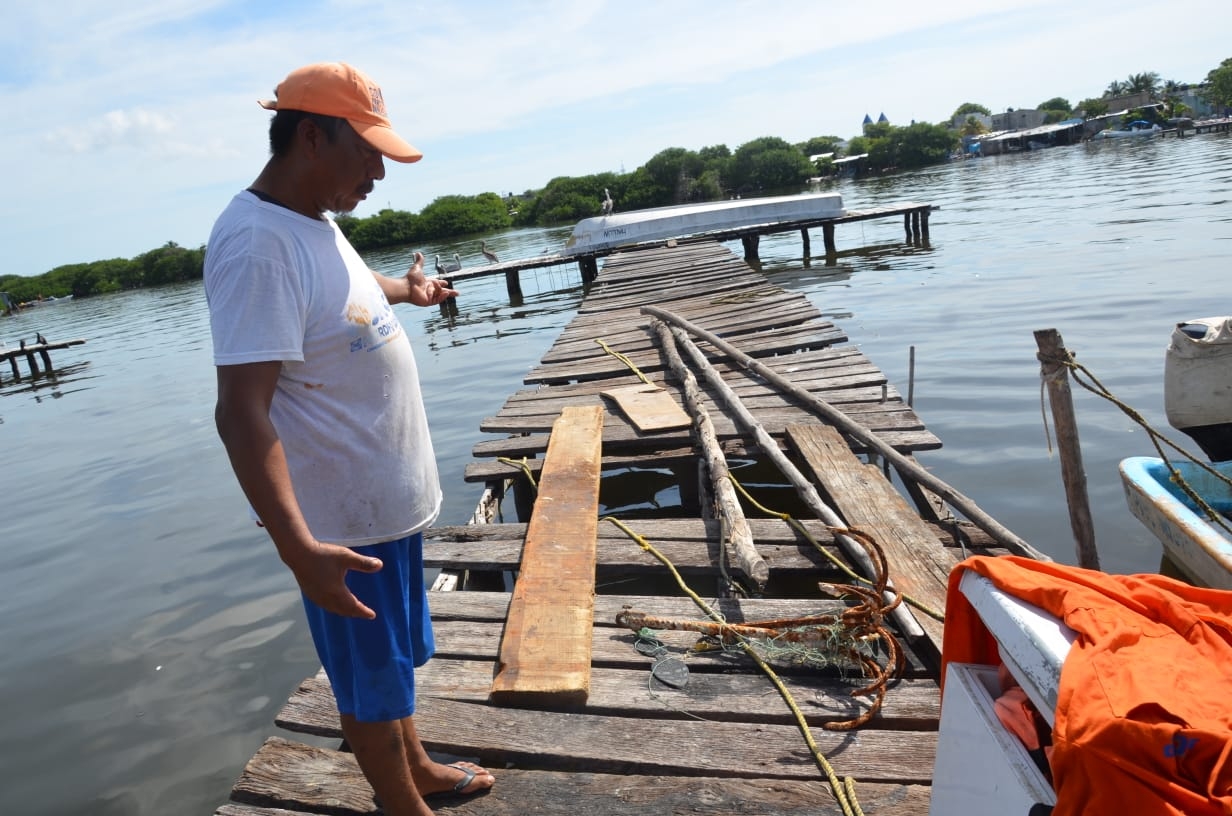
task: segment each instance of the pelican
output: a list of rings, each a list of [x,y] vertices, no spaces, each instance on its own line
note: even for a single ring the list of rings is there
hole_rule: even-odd
[[[486,246],[486,239],[481,242],[481,252],[486,259],[491,263],[495,263],[499,262],[498,256]]]
[[[604,189],[604,198],[601,205],[601,211],[604,216],[610,215],[613,211],[614,203],[607,188]]]
[[[440,260],[439,255],[435,255],[435,265],[438,276],[445,276],[451,273],[457,272],[461,270],[462,266],[461,260],[459,255],[455,252],[453,261],[442,267]]]

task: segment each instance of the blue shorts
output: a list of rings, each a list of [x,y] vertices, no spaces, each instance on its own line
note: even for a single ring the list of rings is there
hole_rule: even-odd
[[[314,644],[334,692],[339,712],[365,722],[380,722],[402,719],[414,713],[414,669],[426,663],[435,648],[423,570],[422,533],[394,541],[352,548],[359,553],[382,560],[383,568],[374,574],[350,571],[345,580],[352,593],[376,613],[376,620],[345,617],[325,611],[305,596],[303,600]]]

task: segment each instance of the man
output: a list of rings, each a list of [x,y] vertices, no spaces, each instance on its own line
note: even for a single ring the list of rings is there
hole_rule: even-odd
[[[436,305],[458,294],[439,279],[426,279],[420,252],[404,278],[387,278],[368,269],[326,212],[351,212],[385,174],[383,157],[408,164],[423,155],[392,130],[379,87],[357,69],[338,62],[297,68],[277,87],[275,100],[259,103],[275,113],[270,124],[271,157],[251,187],[236,195],[213,227],[204,270],[218,380],[216,423],[235,474],[256,515],[301,588],[314,643],[335,692],[344,735],[387,815],[431,814],[423,796],[438,792],[475,793],[493,785],[492,775],[473,763],[440,764],[428,756],[415,731],[413,670],[431,656],[434,646],[423,576],[421,531],[437,518],[441,495],[412,349],[390,304]]]

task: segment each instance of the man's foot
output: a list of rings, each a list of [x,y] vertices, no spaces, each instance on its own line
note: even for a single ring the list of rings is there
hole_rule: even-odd
[[[435,763],[430,767],[431,779],[415,781],[422,796],[441,794],[471,795],[492,787],[495,781],[491,773],[482,767],[470,762],[461,761],[449,764]]]

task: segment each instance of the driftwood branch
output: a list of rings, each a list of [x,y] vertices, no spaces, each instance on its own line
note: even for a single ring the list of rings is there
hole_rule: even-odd
[[[833,528],[846,528],[846,522],[822,500],[815,487],[786,456],[772,437],[756,419],[704,355],[680,328],[673,328],[670,333],[691,359],[694,367],[701,372],[711,386],[718,393],[738,424],[750,435],[761,450],[779,469],[795,488],[800,497],[817,517]],[[835,540],[846,556],[859,566],[864,575],[871,580],[876,577],[876,568],[868,552],[863,545],[844,534],[836,533]],[[891,613],[903,633],[912,637],[922,635],[923,631],[906,608],[898,607]],[[894,593],[886,592],[887,604],[894,600]]]
[[[750,529],[728,474],[728,468],[707,410],[704,405],[694,376],[681,358],[671,335],[663,323],[656,321],[654,327],[659,336],[660,344],[670,368],[683,385],[686,403],[692,416],[716,501],[722,530],[720,546],[724,548],[728,561],[758,591],[764,590],[769,578],[769,567],[756,549]]]
[[[1050,557],[1032,546],[988,515],[970,499],[908,458],[880,439],[872,432],[807,390],[796,385],[766,366],[715,335],[668,311],[652,306],[642,306],[642,311],[705,340],[737,364],[751,371],[782,392],[789,394],[804,406],[846,434],[855,438],[885,458],[906,478],[910,478],[930,489],[988,534],[999,544],[1019,554],[1042,561],[1053,561]]]

